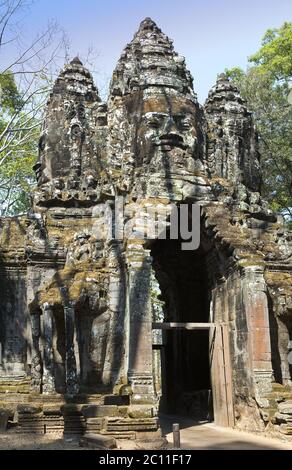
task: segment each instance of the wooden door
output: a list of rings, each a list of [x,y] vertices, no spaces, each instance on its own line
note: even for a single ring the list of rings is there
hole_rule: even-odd
[[[210,364],[213,400],[214,420],[216,425],[227,427],[234,427],[233,387],[232,384],[232,373],[230,359],[229,343],[228,326],[223,323],[219,323],[210,329]]]

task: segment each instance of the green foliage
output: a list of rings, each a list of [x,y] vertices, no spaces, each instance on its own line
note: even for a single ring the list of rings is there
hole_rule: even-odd
[[[262,46],[257,53],[253,54],[248,61],[256,65],[259,72],[265,74],[271,74],[275,80],[291,79],[292,75],[292,23],[285,22],[279,29],[271,29],[267,30],[262,40]]]
[[[34,176],[32,167],[36,159],[37,141],[39,131],[38,124],[33,115],[31,117],[19,93],[12,74],[9,72],[4,74],[0,74],[1,95],[0,124],[0,210],[1,215],[12,215],[20,212],[24,212],[29,206],[29,194],[31,185],[34,181]]]
[[[16,110],[21,108],[22,104],[22,100],[15,83],[14,77],[12,73],[8,71],[0,75],[0,104],[2,112],[4,111],[12,113]]]
[[[11,215],[25,211],[28,206],[28,196],[31,185],[35,183],[32,168],[35,161],[38,147],[37,143],[44,105],[51,87],[51,80],[56,71],[57,65],[61,55],[66,54],[68,45],[66,35],[56,22],[49,20],[46,28],[35,35],[30,42],[23,41],[22,26],[24,17],[29,12],[33,2],[25,0],[1,0],[0,5],[0,47],[2,54],[0,68],[0,215]]]
[[[255,65],[248,67],[246,71],[236,67],[225,71],[227,75],[238,87],[242,96],[247,102],[249,110],[253,112],[256,125],[259,132],[259,140],[263,178],[263,185],[262,192],[274,210],[292,216],[292,156],[291,152],[292,144],[292,107],[288,100],[289,90],[289,78],[291,78],[292,54],[292,23],[285,23],[282,27],[276,30],[269,30],[265,33],[261,49],[248,60]]]

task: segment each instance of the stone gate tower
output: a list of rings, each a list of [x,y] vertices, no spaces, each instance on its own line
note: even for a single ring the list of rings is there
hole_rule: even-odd
[[[288,359],[292,324],[290,235],[284,231],[282,222],[268,207],[260,192],[261,178],[256,129],[251,116],[236,87],[223,74],[219,76],[203,107],[198,103],[184,58],[175,53],[171,40],[147,17],[124,50],[113,73],[107,104],[102,102],[89,72],[76,57],[60,73],[49,98],[39,145],[39,157],[35,167],[37,183],[28,215],[1,219],[1,243],[0,378],[0,406],[12,417],[16,410],[22,431],[81,433],[100,433],[120,438],[157,439],[160,435],[158,409],[212,419],[221,424],[255,430],[273,426],[285,433],[290,433],[291,366]],[[173,210],[177,208],[178,220],[182,220],[182,204],[185,208],[189,225],[194,217],[193,205],[200,206],[200,243],[196,250],[182,250],[182,237],[170,237]],[[149,222],[155,213],[154,226]]]

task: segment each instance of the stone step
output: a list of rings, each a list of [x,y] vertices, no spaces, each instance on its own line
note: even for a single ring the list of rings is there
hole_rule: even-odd
[[[19,414],[20,415],[33,415],[37,414],[42,413],[42,406],[40,405],[22,404],[19,404],[17,407],[17,411]]]
[[[59,429],[58,428],[54,429],[50,429],[46,430],[46,434],[58,434],[63,435],[63,429]]]
[[[18,417],[18,421],[20,422],[24,422],[27,421],[32,422],[40,420],[43,420],[43,416],[42,414],[36,415],[25,415],[27,414],[20,415],[19,413]]]
[[[104,431],[103,429],[102,434],[103,435],[111,436],[117,439],[136,439],[136,432],[132,431]]]
[[[125,420],[124,422],[107,422],[106,428],[108,432],[117,431],[153,431],[157,430],[157,423],[154,422],[150,423],[134,423]]]
[[[25,428],[21,427],[17,429],[17,433],[40,434],[44,434],[44,429],[43,427],[37,428],[30,428],[32,427]]]

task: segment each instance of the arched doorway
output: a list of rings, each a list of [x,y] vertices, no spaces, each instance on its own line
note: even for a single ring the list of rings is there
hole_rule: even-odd
[[[160,319],[153,307],[153,317],[154,327],[160,322],[160,335],[154,328],[153,360],[156,389],[161,396],[160,409],[163,413],[179,414],[191,417],[198,421],[212,421],[215,413],[216,423],[233,426],[233,415],[229,350],[229,337],[224,323],[219,318],[214,318],[212,302],[213,294],[224,277],[219,254],[214,244],[203,230],[198,250],[182,251],[181,240],[157,240],[152,244],[151,251],[154,282],[152,289],[153,304],[158,301],[160,306]]]

